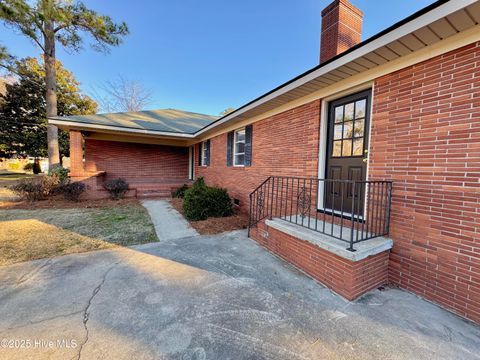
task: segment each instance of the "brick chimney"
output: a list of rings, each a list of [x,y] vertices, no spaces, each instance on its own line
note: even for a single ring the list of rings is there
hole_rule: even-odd
[[[321,41],[320,54],[320,64],[347,50],[353,46],[361,42],[361,37],[363,16],[363,12],[357,8],[347,0],[335,0],[322,11]]]

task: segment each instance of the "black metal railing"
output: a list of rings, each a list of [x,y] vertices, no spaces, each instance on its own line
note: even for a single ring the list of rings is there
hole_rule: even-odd
[[[276,218],[310,229],[348,243],[348,250],[355,251],[354,244],[371,239],[389,234],[392,188],[392,181],[363,181],[270,176],[255,189],[250,195],[249,230],[254,227],[261,221],[267,218],[271,219]]]

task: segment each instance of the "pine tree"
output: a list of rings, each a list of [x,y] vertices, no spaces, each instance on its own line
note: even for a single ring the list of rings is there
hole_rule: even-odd
[[[98,14],[94,11],[89,9],[80,1],[58,0],[0,0],[0,18],[4,23],[27,37],[42,50],[44,59],[45,81],[46,117],[54,117],[60,114],[57,107],[56,58],[56,47],[58,43],[67,49],[77,52],[81,50],[83,41],[81,35],[88,32],[94,40],[92,46],[95,50],[106,51],[109,46],[118,46],[121,42],[123,36],[128,34],[128,29],[125,23],[115,24],[110,17]],[[53,125],[47,125],[48,150],[49,164],[50,169],[59,164],[58,128]]]

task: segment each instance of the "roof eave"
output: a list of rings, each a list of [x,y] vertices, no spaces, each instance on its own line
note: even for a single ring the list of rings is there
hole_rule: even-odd
[[[139,129],[106,125],[95,124],[79,122],[70,121],[60,117],[48,117],[48,123],[54,125],[58,126],[60,128],[68,130],[76,130],[93,131],[122,133],[140,135],[157,136],[161,136],[166,138],[183,140],[187,139],[191,139],[195,138],[195,134],[191,133],[168,132],[143,129]]]

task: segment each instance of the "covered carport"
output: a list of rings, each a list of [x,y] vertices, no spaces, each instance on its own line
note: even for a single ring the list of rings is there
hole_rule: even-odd
[[[87,184],[87,198],[102,198],[108,196],[102,185],[105,181],[116,178],[124,178],[129,184],[129,191],[126,196],[147,197],[153,196],[168,197],[172,190],[193,179],[193,153],[192,148],[194,133],[217,119],[217,117],[171,109],[161,110],[76,116],[52,118],[49,122],[70,133],[70,155],[71,161],[70,176],[73,181],[81,181]]]

